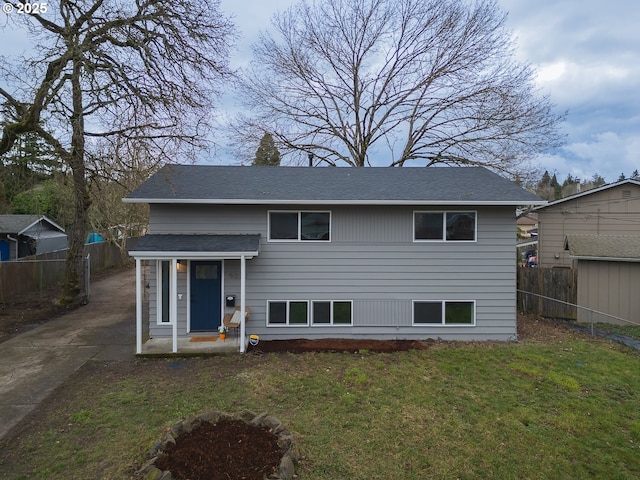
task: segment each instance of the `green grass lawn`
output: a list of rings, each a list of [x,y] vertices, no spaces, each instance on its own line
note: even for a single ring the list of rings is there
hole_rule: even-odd
[[[220,358],[164,360],[152,359],[139,360],[132,366],[90,364],[77,373],[69,384],[55,393],[49,405],[28,421],[26,430],[18,438],[0,443],[0,478],[73,479],[129,479],[155,440],[175,421],[216,407],[231,413],[245,409],[273,414],[294,432],[301,461],[297,468],[300,479],[422,479],[638,479],[640,475],[640,355],[635,351],[606,342],[573,335],[555,342],[514,344],[437,344],[428,350],[388,354],[354,353],[272,354]]]

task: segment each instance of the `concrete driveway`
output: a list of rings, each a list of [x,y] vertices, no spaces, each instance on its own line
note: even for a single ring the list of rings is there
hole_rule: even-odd
[[[0,438],[2,438],[57,387],[89,360],[105,362],[135,359],[135,268],[124,272],[109,276],[92,283],[90,303],[0,344]]]

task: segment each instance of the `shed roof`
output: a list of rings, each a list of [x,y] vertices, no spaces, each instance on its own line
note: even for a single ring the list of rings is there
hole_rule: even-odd
[[[166,165],[125,199],[128,203],[199,203],[222,204],[399,204],[463,205],[540,205],[546,202],[508,180],[484,168],[478,167],[436,167],[426,168],[406,167],[402,168],[382,167],[351,168],[319,167],[217,166],[192,165]]]
[[[140,238],[137,245],[128,253],[134,257],[156,258],[160,257],[193,258],[218,256],[226,258],[242,256],[258,256],[260,234],[246,235],[193,234],[149,234]]]
[[[43,215],[19,215],[0,215],[0,233],[15,234],[21,234],[35,225],[40,222],[47,224],[51,230],[56,230],[64,233],[64,229],[48,218]]]
[[[571,234],[566,236],[565,243],[565,250],[569,250],[571,257],[579,259],[640,262],[640,237],[629,235],[606,235],[584,234]]]

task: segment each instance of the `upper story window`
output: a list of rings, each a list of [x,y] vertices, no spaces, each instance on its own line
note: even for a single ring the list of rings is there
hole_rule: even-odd
[[[330,241],[330,230],[331,216],[330,212],[316,211],[269,211],[269,240],[282,241]]]
[[[467,211],[435,212],[417,211],[414,214],[414,241],[476,241],[476,212]]]

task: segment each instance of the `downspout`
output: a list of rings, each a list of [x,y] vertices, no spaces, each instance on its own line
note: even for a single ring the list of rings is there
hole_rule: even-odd
[[[17,238],[13,238],[9,235],[7,235],[7,239],[15,242],[15,260],[18,260],[18,251],[19,249],[18,240]]]
[[[241,272],[240,300],[240,354],[245,352],[246,318],[246,301],[245,297],[246,289],[246,259],[244,255],[242,255],[240,260]]]

